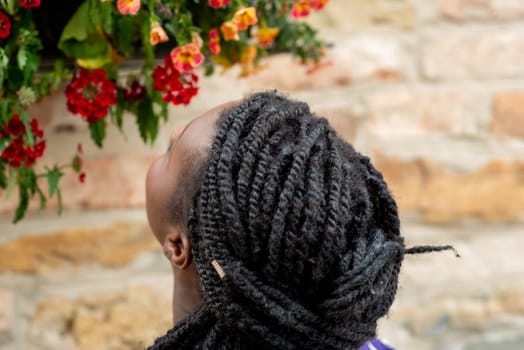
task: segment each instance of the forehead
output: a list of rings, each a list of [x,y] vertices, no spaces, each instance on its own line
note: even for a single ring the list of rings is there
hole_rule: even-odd
[[[207,149],[211,142],[216,129],[216,124],[222,111],[232,108],[239,104],[239,101],[233,101],[218,106],[206,112],[193,120],[185,127],[180,136],[179,140],[177,140],[175,149],[178,151],[182,151],[186,152],[191,151],[199,151]]]

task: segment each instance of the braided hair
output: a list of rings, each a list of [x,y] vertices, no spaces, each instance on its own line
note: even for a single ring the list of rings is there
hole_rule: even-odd
[[[361,155],[339,137],[324,118],[316,117],[305,103],[290,100],[274,91],[252,94],[238,106],[222,113],[192,204],[186,221],[192,242],[192,250],[200,280],[203,302],[195,312],[157,340],[149,349],[356,349],[367,340],[375,336],[378,319],[387,313],[395,297],[400,269],[404,254],[442,250],[450,247],[418,247],[407,250],[400,232],[397,207],[380,172],[371,165],[369,158]]]

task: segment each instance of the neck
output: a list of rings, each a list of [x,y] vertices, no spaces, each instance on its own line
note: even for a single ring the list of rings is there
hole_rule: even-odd
[[[177,270],[174,274],[173,303],[173,321],[175,325],[190,315],[193,314],[202,301],[198,275],[195,268],[194,263],[187,269],[183,270]]]

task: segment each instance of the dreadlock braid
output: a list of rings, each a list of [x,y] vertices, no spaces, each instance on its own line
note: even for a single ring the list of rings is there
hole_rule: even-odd
[[[398,275],[405,251],[396,206],[379,171],[374,168],[368,158],[357,153],[351,146],[340,139],[325,119],[314,116],[305,103],[292,101],[274,92],[252,94],[236,108],[224,112],[212,143],[207,162],[188,220],[194,256],[202,290],[203,303],[197,311],[155,342],[150,350],[175,349],[355,349],[375,335],[377,320],[386,314],[392,303],[397,289]],[[407,252],[416,253],[439,249],[430,247],[415,247]]]

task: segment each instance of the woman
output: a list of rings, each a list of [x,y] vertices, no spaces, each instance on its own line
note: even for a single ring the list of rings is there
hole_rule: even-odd
[[[155,342],[151,349],[357,349],[375,336],[377,320],[387,313],[395,297],[400,267],[404,254],[448,249],[450,247],[417,247],[406,250],[399,229],[397,208],[379,171],[374,168],[367,157],[361,155],[339,137],[325,119],[316,117],[305,103],[292,101],[275,92],[264,92],[215,108],[172,135],[168,151],[152,164],[146,180],[148,218],[152,229],[173,269],[174,275],[173,312],[175,327]]]

